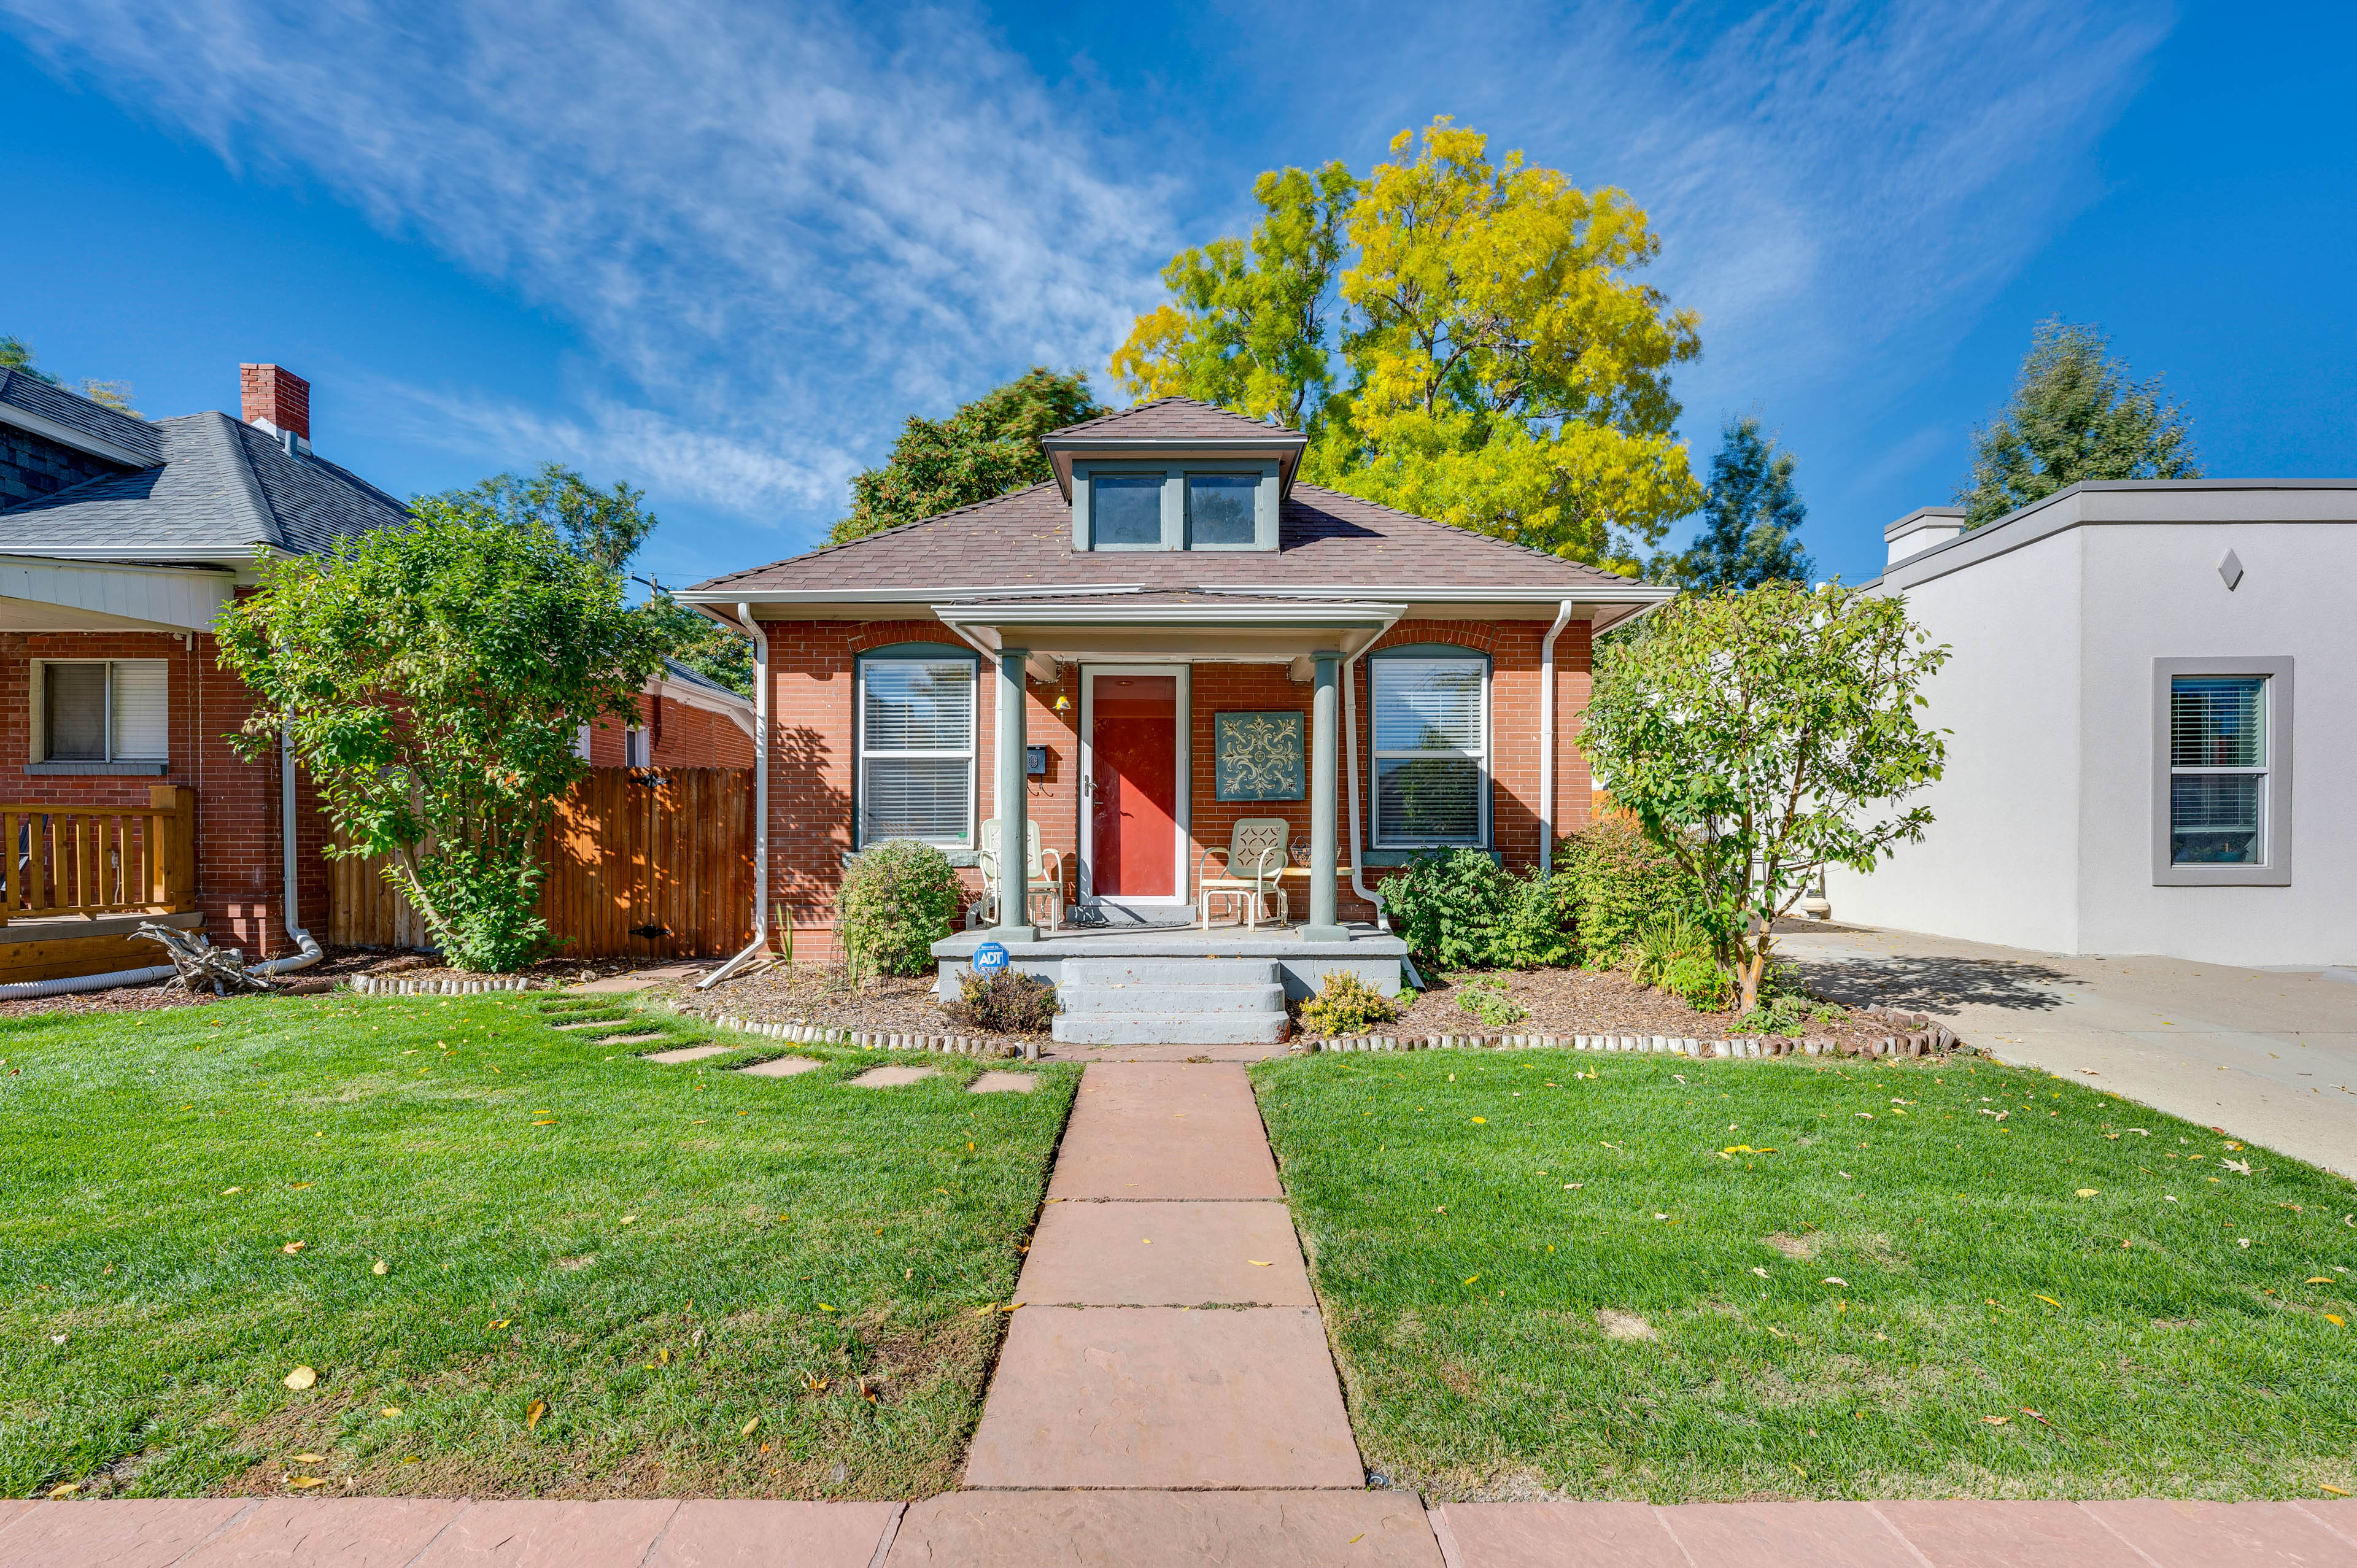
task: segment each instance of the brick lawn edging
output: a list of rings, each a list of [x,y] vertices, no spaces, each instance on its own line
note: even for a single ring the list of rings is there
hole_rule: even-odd
[[[1436,1035],[1420,1037],[1365,1036],[1297,1039],[1288,1049],[1295,1055],[1337,1052],[1550,1048],[1590,1051],[1677,1055],[1694,1058],[1750,1059],[1792,1056],[1857,1055],[1907,1058],[1926,1057],[1954,1051],[1978,1055],[1977,1049],[1960,1040],[1950,1029],[1922,1015],[1867,1007],[1858,1011],[1865,1016],[1906,1026],[1909,1032],[1872,1040],[1860,1048],[1828,1037],[1740,1036],[1716,1039],[1626,1035],[1532,1036],[1528,1035]]]
[[[973,1037],[858,1031],[786,1023],[770,1023],[721,1015],[710,1020],[713,1026],[793,1043],[829,1044],[874,1050],[907,1050],[999,1058],[1012,1058],[1018,1053],[1012,1046],[996,1046]],[[1019,1053],[1027,1059],[1039,1059],[1039,1049],[1038,1042],[1027,1042]]]

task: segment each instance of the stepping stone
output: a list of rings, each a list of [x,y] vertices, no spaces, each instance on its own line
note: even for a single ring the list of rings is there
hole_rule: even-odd
[[[855,1086],[878,1088],[903,1086],[938,1075],[937,1070],[930,1068],[889,1066],[873,1069],[850,1080]]]
[[[1104,1306],[1252,1305],[1309,1306],[1315,1304],[1287,1208],[1281,1203],[1241,1202],[1060,1203],[1047,1207],[1032,1239],[1016,1299],[1036,1304]]]
[[[610,1027],[629,1022],[627,1014],[576,1020],[552,1024],[552,1027],[558,1030],[568,1031],[602,1027]]]
[[[969,1092],[979,1093],[1006,1092],[1029,1093],[1035,1088],[1037,1080],[1032,1074],[998,1071],[985,1071],[970,1085]]]
[[[1362,1488],[1365,1481],[1322,1325],[1315,1307],[1212,1309],[1028,1306],[1013,1316],[969,1457],[967,1487]]]
[[[630,1033],[612,1035],[602,1037],[597,1043],[600,1045],[610,1045],[637,1043],[667,1037],[661,1029],[647,1029]]]
[[[647,1055],[639,1059],[663,1065],[674,1065],[692,1062],[728,1052],[736,1047],[722,1046],[697,1046]]]
[[[819,1059],[787,1056],[762,1062],[739,1069],[742,1074],[769,1078],[783,1078],[794,1076],[819,1069],[825,1064]]]

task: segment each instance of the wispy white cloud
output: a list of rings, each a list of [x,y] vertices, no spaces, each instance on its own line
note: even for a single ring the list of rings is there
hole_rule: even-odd
[[[842,457],[916,407],[942,407],[1023,363],[1096,364],[1153,292],[1153,271],[1172,246],[1160,188],[1102,176],[1087,134],[1066,124],[1034,74],[966,11],[730,5],[720,0],[522,1],[488,8],[341,0],[298,8],[212,0],[158,6],[130,0],[0,0],[0,12],[59,68],[206,142],[234,166],[327,185],[392,232],[413,233],[579,324],[610,373],[580,420],[546,424],[475,409],[479,429],[592,446],[601,467],[637,465],[634,478],[672,474],[751,510],[790,496],[820,519],[841,502]]]

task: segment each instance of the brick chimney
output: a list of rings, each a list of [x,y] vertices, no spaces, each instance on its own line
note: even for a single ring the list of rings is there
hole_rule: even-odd
[[[310,436],[309,406],[310,383],[278,364],[241,363],[242,416],[245,422],[280,437],[294,436],[307,447]]]

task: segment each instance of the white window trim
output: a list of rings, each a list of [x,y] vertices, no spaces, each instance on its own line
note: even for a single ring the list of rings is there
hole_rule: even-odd
[[[1494,671],[1491,659],[1479,650],[1468,649],[1459,653],[1427,651],[1386,653],[1380,650],[1364,660],[1368,669],[1368,733],[1370,765],[1368,778],[1371,847],[1377,850],[1490,849],[1492,843],[1492,763],[1494,742],[1491,708]],[[1482,746],[1478,752],[1436,750],[1432,748],[1384,749],[1376,746],[1376,681],[1380,668],[1415,663],[1478,663],[1482,671],[1480,716]],[[1475,762],[1477,775],[1478,839],[1471,842],[1385,835],[1381,808],[1380,774],[1383,759],[1450,757]]]
[[[52,772],[118,770],[141,774],[164,772],[168,767],[170,749],[170,660],[164,657],[127,658],[38,658],[28,660],[27,761],[30,766]],[[81,758],[51,759],[47,754],[46,670],[52,665],[99,665],[108,667],[102,726],[107,755],[100,759]],[[166,756],[158,757],[120,758],[113,755],[114,737],[113,707],[115,691],[114,666],[134,663],[163,666],[166,679]]]
[[[854,661],[856,673],[853,696],[855,789],[855,812],[857,827],[855,853],[882,841],[870,837],[866,792],[871,755],[897,759],[932,760],[962,757],[966,761],[967,812],[964,836],[959,838],[935,837],[920,840],[944,850],[970,852],[977,847],[979,693],[980,664],[944,650],[942,654],[858,655]],[[866,743],[866,675],[871,664],[964,662],[974,687],[970,694],[967,745],[962,749],[898,749],[871,754]]]
[[[2153,885],[2159,886],[2285,886],[2292,881],[2294,660],[2290,656],[2270,657],[2164,657],[2153,660],[2152,800]],[[2266,776],[2262,860],[2255,864],[2178,864],[2171,859],[2172,754],[2170,731],[2174,679],[2191,676],[2265,676],[2265,765],[2257,769]],[[2197,768],[2190,772],[2230,771]]]

